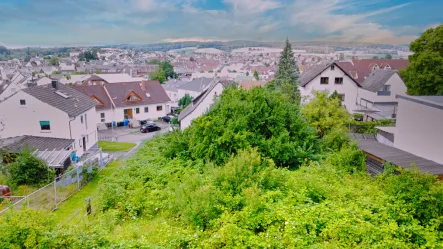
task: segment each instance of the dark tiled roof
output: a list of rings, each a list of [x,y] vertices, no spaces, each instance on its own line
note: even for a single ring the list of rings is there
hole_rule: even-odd
[[[380,90],[393,75],[398,72],[391,70],[376,70],[363,82],[362,87],[366,90],[373,92],[376,92]]]
[[[83,113],[93,108],[97,105],[97,102],[86,95],[68,86],[58,83],[58,89],[53,88],[51,84],[40,86],[33,87],[24,89],[23,91],[28,94],[51,106],[52,106],[66,113],[71,117],[74,117]],[[64,95],[68,96],[68,99],[56,93],[57,92],[61,93]]]
[[[123,107],[139,105],[145,105],[162,103],[169,102],[170,100],[164,89],[158,81],[145,81],[143,82],[136,82],[118,83],[106,84],[105,86],[114,103],[116,107]],[[130,102],[123,101],[132,90],[134,92],[142,98],[140,101]],[[142,85],[144,83],[146,89],[142,89]]]
[[[177,86],[177,88],[196,92],[200,92],[209,86],[214,80],[213,78],[198,78],[194,80],[184,84]]]
[[[58,151],[59,150],[65,150],[74,143],[75,139],[67,139],[47,137],[25,136],[21,136],[17,137],[9,138],[0,140],[0,146],[10,151],[17,151],[26,148],[33,150],[45,151],[46,150],[50,151],[54,150]]]
[[[102,103],[103,101],[103,105],[98,104],[96,107],[97,110],[104,110],[111,109],[112,107],[112,103],[103,86],[99,85],[93,85],[87,86],[89,85],[85,85],[81,86],[73,86],[74,89],[90,97],[96,96],[94,97],[98,98]]]

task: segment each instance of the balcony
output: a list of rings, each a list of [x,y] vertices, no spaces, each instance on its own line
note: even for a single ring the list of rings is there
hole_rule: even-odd
[[[377,94],[379,96],[390,96],[391,95],[391,91],[378,91]]]

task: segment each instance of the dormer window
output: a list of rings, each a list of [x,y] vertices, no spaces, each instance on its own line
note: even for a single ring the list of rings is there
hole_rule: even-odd
[[[137,101],[141,100],[141,97],[134,92],[132,90],[127,96],[125,99],[125,101]]]
[[[334,71],[335,69],[335,65],[332,65],[331,67],[331,71]]]
[[[377,66],[376,64],[373,68],[373,71],[380,69],[379,68],[378,64]]]
[[[385,70],[391,70],[391,69],[390,65],[386,65],[385,68]]]

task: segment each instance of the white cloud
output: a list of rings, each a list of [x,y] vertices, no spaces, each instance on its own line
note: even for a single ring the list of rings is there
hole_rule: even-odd
[[[232,6],[233,11],[234,13],[243,15],[250,14],[260,14],[270,10],[276,9],[282,7],[281,3],[277,1],[273,0],[223,0],[224,3],[229,5]]]
[[[345,15],[336,13],[352,6],[352,0],[318,0],[314,2],[309,0],[297,0],[291,7],[292,12],[291,25],[301,28],[306,31],[319,34],[323,34],[323,37],[339,39],[342,41],[351,41],[381,43],[389,43],[393,42],[398,43],[408,42],[416,36],[406,36],[400,37],[393,31],[379,24],[370,21],[369,18],[377,15],[389,13],[404,7],[409,4],[404,4],[382,9],[375,11],[366,13]]]

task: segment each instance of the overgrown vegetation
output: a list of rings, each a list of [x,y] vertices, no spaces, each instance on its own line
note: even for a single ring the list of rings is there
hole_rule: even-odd
[[[114,152],[126,152],[130,150],[137,145],[133,143],[123,142],[115,142],[103,141],[99,141],[98,144],[99,147],[103,149],[103,151]]]

